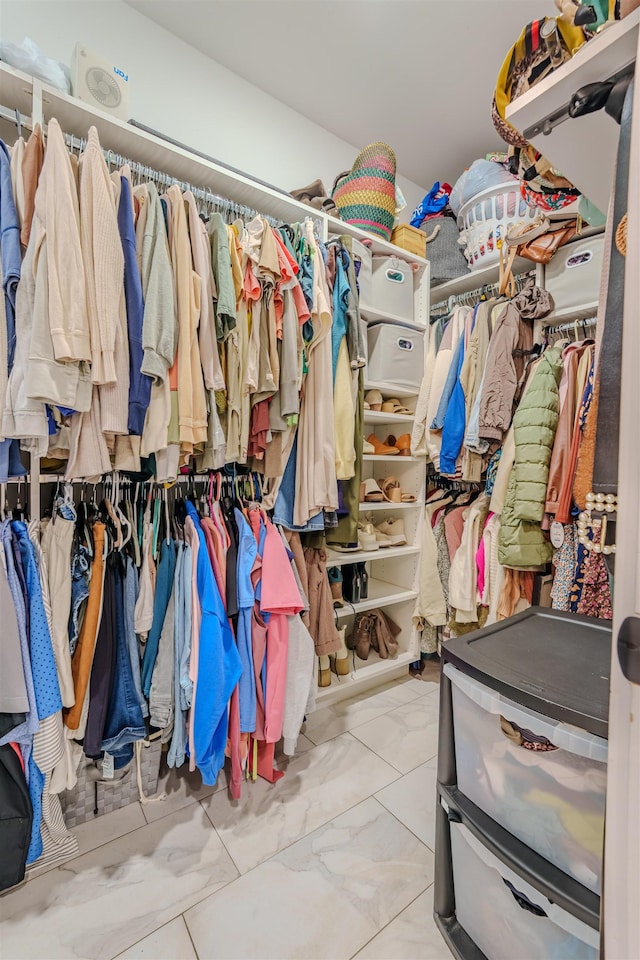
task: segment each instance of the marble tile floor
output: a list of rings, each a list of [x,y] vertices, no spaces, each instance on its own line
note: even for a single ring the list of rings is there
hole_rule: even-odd
[[[198,774],[163,771],[159,788],[166,799],[141,805],[135,803],[76,828],[81,853],[74,860],[45,872],[0,898],[0,959],[5,960],[133,960],[140,957],[150,960],[277,960],[362,960],[448,960],[451,956],[432,919],[438,685],[407,677],[310,715],[293,759],[277,753],[276,761],[286,776],[273,786],[261,781],[244,784],[241,802],[230,801],[224,771],[214,787],[203,787]]]

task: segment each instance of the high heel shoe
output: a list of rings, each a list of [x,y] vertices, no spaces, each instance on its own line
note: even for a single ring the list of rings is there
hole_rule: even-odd
[[[349,652],[345,643],[346,635],[346,625],[337,629],[340,637],[341,645],[340,649],[334,654],[330,656],[331,671],[338,676],[344,676],[348,675],[350,671],[349,662]]]

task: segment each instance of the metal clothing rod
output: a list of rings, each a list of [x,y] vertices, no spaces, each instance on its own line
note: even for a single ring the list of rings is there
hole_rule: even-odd
[[[432,304],[432,314],[435,308],[445,305],[449,311],[454,305],[460,304],[465,305],[474,305],[483,297],[488,299],[499,292],[499,282],[487,284],[473,290],[451,295],[448,299]],[[515,278],[518,291],[520,291],[526,280],[536,276],[536,271],[532,270],[519,275]]]
[[[241,204],[213,193],[205,187],[199,187],[122,155],[117,152],[103,148],[102,152],[108,167],[120,168],[128,164],[137,182],[152,181],[164,191],[173,185],[177,185],[183,192],[190,191],[196,199],[212,206],[224,214],[231,213],[243,219],[251,219],[257,216],[263,216],[274,228],[280,222],[274,218],[263,214],[254,208]],[[63,133],[65,141],[72,152],[77,151],[79,155],[85,149],[87,141],[72,134]]]
[[[20,136],[22,126],[32,131],[33,125],[31,117],[21,113],[18,109],[13,110],[2,105],[0,105],[0,118],[8,121],[16,125],[18,129],[18,135]]]
[[[574,321],[563,323],[557,326],[551,325],[546,326],[545,329],[550,332],[557,333],[570,332],[580,328],[584,329],[597,324],[597,318],[596,316],[584,319],[578,319]]]

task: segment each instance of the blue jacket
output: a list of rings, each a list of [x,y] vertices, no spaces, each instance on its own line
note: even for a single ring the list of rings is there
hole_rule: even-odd
[[[240,678],[242,671],[241,661],[214,576],[208,554],[206,542],[197,512],[192,503],[187,502],[186,509],[195,526],[199,541],[197,564],[197,586],[202,614],[199,641],[198,668],[195,693],[194,722],[194,738],[195,762],[201,772],[203,783],[213,786],[224,763],[228,729],[228,702]]]
[[[124,281],[129,349],[129,367],[130,377],[128,427],[130,434],[141,437],[151,392],[151,378],[141,372],[143,357],[142,337],[144,306],[141,279],[136,256],[136,244],[131,191],[128,179],[121,176],[121,191],[118,212],[118,224],[124,258]]]

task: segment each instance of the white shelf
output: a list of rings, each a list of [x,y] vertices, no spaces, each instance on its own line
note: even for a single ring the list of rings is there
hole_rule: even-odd
[[[406,415],[391,414],[382,411],[364,410],[364,424],[384,424],[391,425],[395,423],[400,424],[409,424],[414,422],[414,414]]]
[[[371,381],[365,381],[364,389],[365,393],[371,390],[378,390],[382,393],[384,397],[400,399],[403,398],[416,397],[419,392],[419,388],[413,387],[406,387],[395,384],[391,384],[383,382]]]
[[[394,584],[370,578],[368,582],[368,598],[352,605],[346,601],[344,607],[336,609],[338,618],[345,618],[364,611],[387,606],[416,599],[417,591],[403,589]]]
[[[335,551],[328,547],[326,562],[327,567],[332,566],[340,566],[348,564],[387,559],[414,555],[419,554],[420,550],[419,546],[408,545],[365,551],[360,550],[348,552],[341,552]]]
[[[426,330],[426,325],[415,320],[410,320],[401,316],[397,316],[389,312],[381,311],[369,307],[365,307],[360,310],[361,314],[367,322],[374,322],[381,321],[403,325],[422,332]]]
[[[363,454],[363,462],[390,462],[395,461],[401,463],[412,463],[417,462],[418,458],[414,456],[400,456],[399,454],[391,455],[387,455]]]
[[[322,688],[318,687],[316,697],[316,709],[344,699],[394,678],[406,675],[408,666],[415,658],[410,653],[404,652],[399,653],[395,659],[381,660],[373,650],[367,661],[362,661],[355,657],[355,671],[353,667],[353,655],[350,650],[350,662],[352,669],[350,674],[339,678],[332,672],[331,679],[331,686]]]
[[[332,216],[327,217],[329,233],[333,235],[344,235],[353,237],[368,245],[374,254],[381,254],[390,255],[404,260],[410,263],[416,263],[422,266],[427,266],[428,262],[426,259],[411,253],[385,240]]]
[[[371,503],[360,503],[359,506],[361,515],[371,510],[376,511],[394,510],[403,509],[401,510],[412,509],[420,506],[424,506],[424,501],[418,500],[414,502],[392,503],[387,501]]]
[[[431,309],[435,305],[446,302],[450,296],[457,296],[480,288],[485,285],[497,284],[499,280],[499,263],[473,271],[439,285],[431,287],[430,295]],[[515,276],[536,270],[536,264],[526,258],[516,257],[513,266],[513,273]]]
[[[598,307],[598,301],[577,305],[573,307],[566,307],[559,310],[555,310],[543,320],[545,326],[552,326],[557,325],[563,322],[586,319],[596,316]]]
[[[506,111],[507,121],[519,131],[558,169],[603,211],[607,210],[615,166],[619,129],[613,119],[602,110],[573,119],[568,118],[566,111],[574,94],[585,85],[609,79],[635,62],[640,20],[640,10],[636,10],[626,18],[607,27],[581,47],[572,58],[509,105]]]

